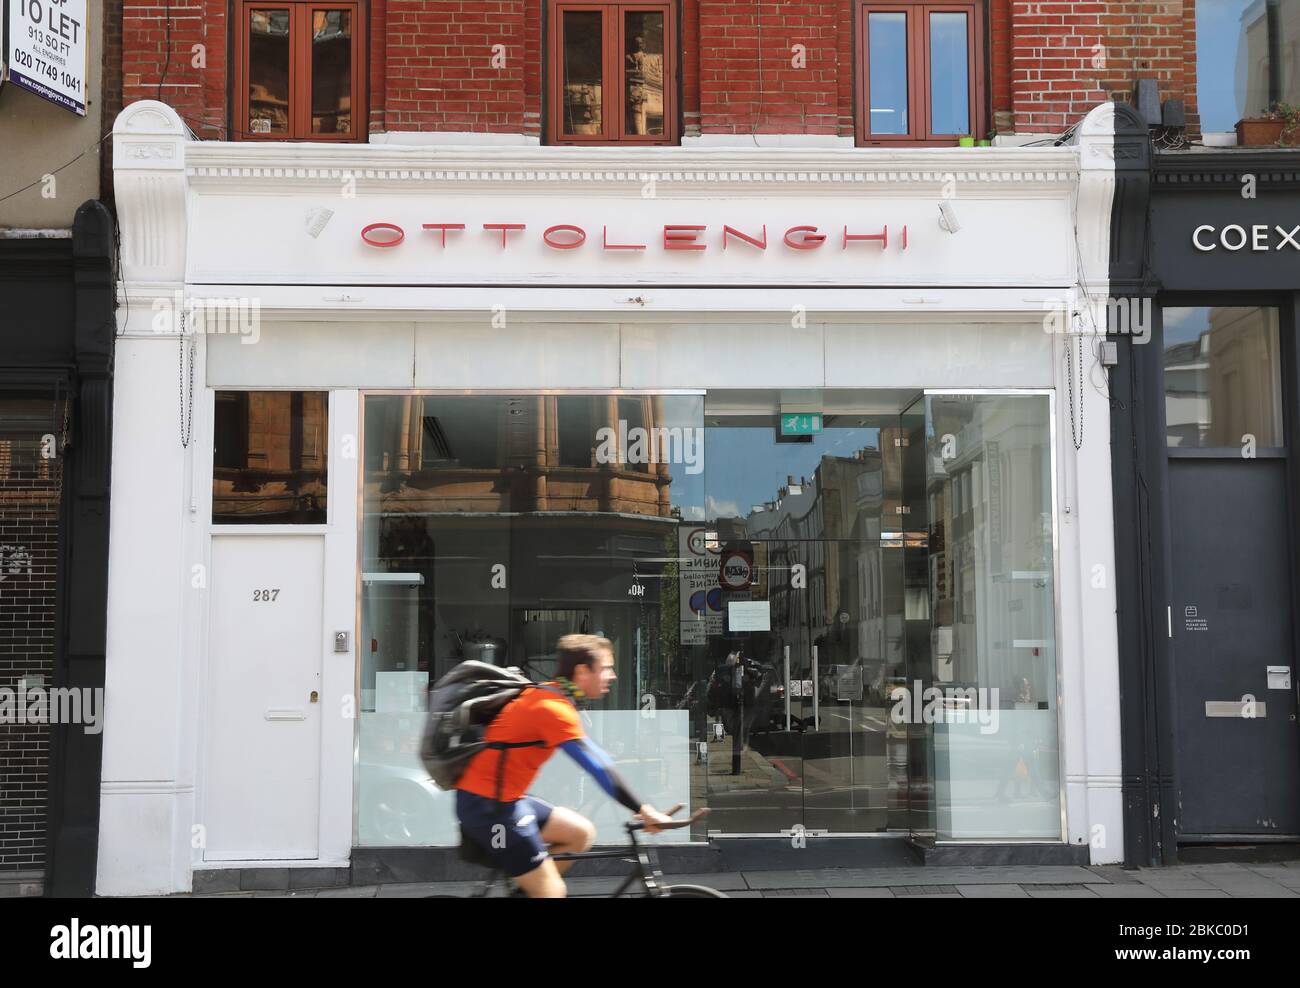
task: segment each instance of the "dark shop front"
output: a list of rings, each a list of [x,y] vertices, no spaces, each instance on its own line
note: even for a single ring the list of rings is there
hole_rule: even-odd
[[[1238,854],[1268,855],[1300,841],[1300,745],[1296,696],[1298,459],[1295,448],[1300,430],[1297,314],[1300,310],[1300,151],[1196,150],[1155,154],[1149,171],[1149,214],[1133,208],[1117,226],[1111,277],[1130,292],[1129,320],[1147,319],[1142,333],[1112,324],[1121,352],[1112,398],[1125,406],[1114,422],[1125,771],[1126,858],[1142,865]]]

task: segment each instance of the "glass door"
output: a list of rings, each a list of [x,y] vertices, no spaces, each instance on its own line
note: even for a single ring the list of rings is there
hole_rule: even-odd
[[[918,533],[906,542],[905,608],[909,627],[908,682],[899,716],[907,723],[910,829],[917,839],[1062,839],[1057,702],[1058,694],[1055,621],[1055,544],[1051,397],[1044,393],[930,393],[903,413],[905,429],[916,442],[904,458],[905,515]]]

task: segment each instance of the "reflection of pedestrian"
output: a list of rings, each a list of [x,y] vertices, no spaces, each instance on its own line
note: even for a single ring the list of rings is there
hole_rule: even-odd
[[[746,708],[753,705],[747,703],[744,675],[744,664],[739,652],[730,652],[714,670],[708,686],[708,700],[710,711],[720,717],[724,728],[733,739],[732,774],[740,774],[741,753],[746,733]]]
[[[1012,711],[1010,720],[1014,727],[1008,742],[1005,770],[994,796],[995,800],[1004,801],[1008,783],[1014,783],[1014,799],[1020,799],[1026,786],[1031,794],[1041,799],[1050,799],[1051,795],[1045,792],[1038,764],[1041,743],[1035,732],[1031,721],[1024,721],[1018,715],[1023,711]],[[1027,692],[1030,688],[1027,680],[1023,680],[1017,703],[1032,702],[1032,694]]]

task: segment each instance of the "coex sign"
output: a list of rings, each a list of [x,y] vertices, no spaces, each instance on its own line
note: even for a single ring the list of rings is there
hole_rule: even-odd
[[[6,67],[8,80],[15,85],[84,116],[88,58],[87,0],[8,0]]]
[[[1192,242],[1198,251],[1206,252],[1222,249],[1229,251],[1249,250],[1255,252],[1277,251],[1286,248],[1300,252],[1300,223],[1288,230],[1283,226],[1272,224],[1253,224],[1248,227],[1240,224],[1232,224],[1219,228],[1211,224],[1203,224],[1196,227],[1192,234]]]
[[[1281,188],[1263,192],[1255,199],[1244,199],[1233,182],[1231,190],[1218,187],[1206,188],[1209,182],[1156,191],[1151,200],[1151,262],[1153,274],[1165,291],[1293,291],[1300,274],[1300,194]]]

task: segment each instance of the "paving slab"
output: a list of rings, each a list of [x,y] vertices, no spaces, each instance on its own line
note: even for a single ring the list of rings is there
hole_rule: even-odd
[[[1163,888],[1160,890],[1165,897],[1173,899],[1184,898],[1231,898],[1228,893],[1218,889]]]
[[[435,895],[467,895],[473,890],[481,887],[481,883],[417,883],[382,885],[378,887],[377,898],[417,898]]]
[[[795,871],[745,872],[744,876],[750,888],[847,887],[890,887],[920,885],[1002,884],[1074,884],[1107,883],[1105,879],[1079,866],[1022,866],[1010,867],[989,866],[985,867],[934,867],[863,869],[812,869]]]
[[[895,898],[890,888],[872,887],[864,887],[860,888],[826,888],[827,893],[830,898],[872,898],[891,899]]]
[[[1300,898],[1300,893],[1263,877],[1249,872],[1228,874],[1221,873],[1201,874],[1203,878],[1215,888],[1225,891],[1234,897]]]
[[[1030,886],[1024,888],[1030,898],[1100,898],[1089,888],[1063,889],[1049,889]]]
[[[1293,889],[1300,888],[1300,869],[1287,867],[1277,864],[1251,866],[1250,870],[1255,874],[1259,875],[1269,880]]]
[[[569,894],[577,896],[608,896],[613,894],[626,879],[621,877],[581,877],[565,879]],[[629,890],[629,894],[636,895],[644,891],[638,881]]]
[[[319,890],[317,898],[375,898],[380,886],[372,885],[366,886],[353,886]]]
[[[1190,872],[1172,869],[1167,871],[1151,869],[1144,869],[1139,873],[1138,878],[1141,883],[1161,890],[1172,889],[1213,889],[1214,887],[1209,881]]]
[[[1134,898],[1164,898],[1165,896],[1160,889],[1140,883],[1131,884],[1093,885],[1088,887],[1101,898],[1115,899]]]
[[[1016,884],[964,884],[956,886],[963,898],[1029,898],[1028,893],[1020,886]]]
[[[701,885],[722,891],[745,890],[749,888],[742,873],[732,872],[722,873],[690,874],[667,874],[663,876],[664,883],[670,885],[692,884]]]

